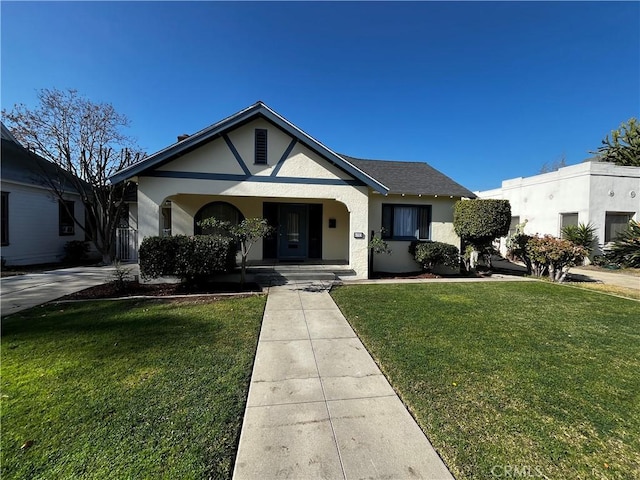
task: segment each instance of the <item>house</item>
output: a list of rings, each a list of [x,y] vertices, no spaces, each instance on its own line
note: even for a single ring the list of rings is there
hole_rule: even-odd
[[[137,218],[130,223],[137,226],[139,239],[164,234],[201,234],[198,222],[211,216],[232,222],[251,217],[264,217],[276,228],[276,234],[254,247],[248,260],[259,261],[273,259],[283,262],[317,261],[347,263],[359,279],[368,277],[368,244],[372,231],[383,233],[393,251],[390,256],[379,255],[375,263],[377,270],[395,272],[414,271],[418,268],[407,250],[412,239],[431,239],[459,246],[460,241],[453,229],[453,205],[459,199],[476,197],[473,193],[425,163],[366,160],[340,155],[307,134],[263,103],[257,103],[192,135],[179,137],[179,141],[133,165],[118,172],[111,179],[112,183],[128,180],[137,182],[137,205],[128,211]]]
[[[561,168],[556,171],[523,178],[522,177],[503,181],[501,188],[475,192],[479,198],[509,199],[512,211],[511,233],[515,232],[515,225],[526,221],[525,234],[548,234],[559,237],[563,227],[569,225],[590,224],[595,227],[598,245],[593,254],[602,254],[602,245],[615,240],[619,232],[627,227],[629,220],[638,220],[640,212],[640,167],[626,167],[604,162],[588,161],[579,164]],[[501,242],[501,251],[506,251],[504,238]]]
[[[56,198],[44,184],[43,175],[62,179],[68,174],[52,163],[30,152],[20,144],[3,123],[1,129],[1,158],[2,166],[0,179],[1,201],[1,256],[6,265],[25,265],[61,262],[65,254],[64,247],[67,242],[75,240],[85,241],[84,231],[74,222],[72,215],[84,220],[84,208],[78,194],[70,186],[66,191],[64,204]]]

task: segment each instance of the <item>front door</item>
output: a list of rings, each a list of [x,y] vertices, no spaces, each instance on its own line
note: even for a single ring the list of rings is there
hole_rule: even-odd
[[[307,258],[308,254],[308,206],[295,204],[280,204],[279,209],[278,249],[279,253],[279,258],[286,259]]]

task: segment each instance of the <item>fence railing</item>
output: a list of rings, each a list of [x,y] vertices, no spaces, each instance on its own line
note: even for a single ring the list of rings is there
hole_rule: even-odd
[[[116,231],[116,257],[119,261],[126,262],[133,262],[137,261],[137,231],[131,228],[118,228]]]

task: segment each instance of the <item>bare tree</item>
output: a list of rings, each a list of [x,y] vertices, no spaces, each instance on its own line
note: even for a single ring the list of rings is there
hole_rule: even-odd
[[[554,161],[550,163],[549,162],[545,162],[540,169],[538,173],[541,174],[553,172],[557,171],[561,168],[567,166],[566,159],[566,155],[563,153],[559,158]]]
[[[66,193],[71,190],[78,193],[85,208],[88,222],[74,217],[75,223],[84,231],[100,253],[105,264],[111,264],[114,251],[115,233],[120,218],[125,211],[124,193],[128,186],[127,182],[113,185],[107,180],[111,174],[141,159],[142,155],[132,140],[121,131],[130,125],[128,119],[108,103],[94,103],[74,90],[43,89],[38,92],[39,105],[32,109],[18,103],[10,112],[3,109],[2,116],[13,135],[29,150],[61,168],[42,168],[36,174],[40,182],[65,206]],[[67,211],[70,216],[75,212]]]

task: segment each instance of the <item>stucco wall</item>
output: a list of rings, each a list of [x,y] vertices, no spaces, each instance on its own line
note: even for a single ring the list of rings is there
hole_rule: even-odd
[[[349,232],[368,232],[368,187],[359,187],[346,184],[306,184],[303,179],[320,179],[339,182],[350,177],[298,142],[273,178],[263,182],[214,179],[172,178],[138,176],[138,223],[140,239],[161,234],[160,207],[165,200],[171,200],[172,234],[193,234],[193,217],[200,208],[211,201],[224,200],[238,207],[245,217],[263,216],[262,206],[264,201],[299,203],[323,203],[323,258],[330,260],[347,260],[360,278],[368,276],[367,240],[354,238]],[[253,176],[270,176],[292,140],[288,135],[264,120],[257,120],[229,133],[229,138]],[[223,139],[219,138],[159,168],[166,172],[195,172],[233,174],[243,174],[243,170]],[[255,128],[266,128],[268,132],[268,165],[254,165],[254,132]],[[262,244],[257,244],[251,252],[250,259],[262,259]],[[336,218],[337,229],[328,229],[328,218]],[[291,177],[302,181],[290,181]]]
[[[229,133],[228,137],[252,175],[261,176],[270,176],[289,145],[292,139],[281,130],[263,119],[253,121],[242,127]],[[185,155],[158,168],[161,171],[173,171],[230,174],[244,174],[244,171],[223,138],[218,138]],[[335,179],[346,179],[351,178],[339,169],[325,161],[317,154],[298,142],[293,148],[286,160],[281,166],[278,173],[278,177],[297,177]],[[254,163],[255,129],[267,129],[268,165]]]
[[[74,235],[59,236],[59,213],[58,200],[53,197],[51,193],[44,189],[11,182],[3,181],[0,188],[4,192],[9,192],[9,245],[1,247],[1,256],[6,259],[7,265],[23,265],[58,262],[64,258],[64,247],[67,242],[75,240],[84,241],[84,231],[76,225]],[[75,214],[78,219],[84,220],[84,207],[77,196],[69,195],[67,199],[75,201],[74,208]]]
[[[370,230],[374,230],[378,236],[382,223],[382,204],[389,204],[428,205],[432,206],[431,240],[447,243],[460,248],[460,240],[453,229],[453,206],[458,199],[456,198],[427,196],[412,196],[390,195],[386,196],[374,194],[370,197],[369,220],[371,227],[367,233],[370,237]],[[387,240],[387,242],[392,251],[391,255],[383,254],[376,255],[374,261],[374,271],[405,272],[416,271],[420,269],[408,251],[410,241]]]
[[[606,212],[632,212],[637,220],[640,209],[640,167],[621,167],[608,163],[586,162],[580,164],[562,168],[557,171],[525,178],[517,178],[503,181],[500,189],[475,192],[481,198],[501,198],[510,200],[513,216],[519,216],[521,222],[528,220],[524,231],[529,234],[547,234],[559,236],[561,228],[561,214],[566,213],[578,213],[578,222],[586,224],[590,223],[595,225],[599,243],[603,243]]]

